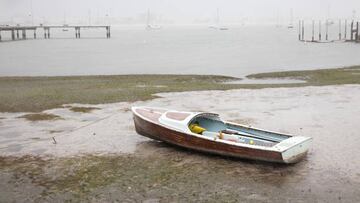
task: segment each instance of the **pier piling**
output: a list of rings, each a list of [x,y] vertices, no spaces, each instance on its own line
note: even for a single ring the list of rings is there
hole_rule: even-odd
[[[301,20],[299,20],[298,33],[298,39],[300,42],[301,38]]]
[[[354,30],[353,29],[354,25],[354,21],[351,22],[350,33],[351,35],[350,40],[353,41],[354,39]]]
[[[341,30],[341,26],[342,28],[341,24],[341,20],[339,20],[339,40],[341,40],[342,31]]]
[[[319,41],[321,41],[321,20],[319,20]]]
[[[11,31],[11,36],[12,40],[15,40],[15,30],[13,28]]]
[[[356,29],[356,33],[355,40],[358,41],[359,41],[359,36],[360,38],[359,33],[359,22],[357,22]]]
[[[107,26],[106,29],[106,37],[109,38],[111,37],[110,30],[110,26]]]
[[[2,39],[1,32],[1,28],[0,31],[0,42]]]
[[[26,39],[26,30],[24,28],[22,31],[22,39]]]
[[[328,42],[328,23],[329,23],[327,19],[326,21],[326,39]]]
[[[314,38],[315,34],[315,22],[313,19],[312,24],[312,42],[316,41],[315,40]]]
[[[304,30],[304,20],[302,20],[302,39],[304,42],[304,33],[305,35]]]
[[[347,35],[347,20],[345,20],[344,33],[344,38],[346,41]]]

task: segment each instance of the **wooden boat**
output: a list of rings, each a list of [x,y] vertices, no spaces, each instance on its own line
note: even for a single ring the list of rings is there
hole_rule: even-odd
[[[296,136],[267,131],[247,126],[221,120],[218,114],[199,112],[182,112],[160,108],[140,107],[132,107],[136,132],[142,135],[157,140],[183,147],[195,150],[223,155],[228,156],[282,163],[295,163],[299,161],[306,155],[313,138]]]

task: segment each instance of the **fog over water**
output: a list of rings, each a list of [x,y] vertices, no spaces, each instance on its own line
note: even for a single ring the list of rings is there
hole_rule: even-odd
[[[43,40],[43,29],[38,29],[37,33],[38,39],[11,42],[10,32],[1,32],[3,41],[0,45],[0,76],[55,75],[130,74],[153,73],[219,74],[223,75],[242,76],[252,73],[275,71],[338,67],[360,64],[360,44],[350,43],[304,43],[298,41],[297,20],[301,18],[306,19],[309,27],[311,19],[333,19],[335,24],[330,27],[330,39],[338,39],[338,27],[336,19],[358,19],[356,10],[360,10],[360,1],[354,0],[337,1],[333,0],[318,0],[290,1],[270,0],[245,1],[229,0],[224,1],[216,0],[179,1],[171,0],[106,0],[102,1],[88,0],[71,1],[67,0],[0,0],[0,24],[9,24],[36,25],[40,23],[51,24],[81,24],[86,25],[111,24],[111,39],[105,39],[105,30],[81,30],[81,39],[76,39],[74,30],[51,30],[51,40]],[[219,10],[219,23],[230,29],[224,31],[209,29],[208,25],[214,25],[218,8]],[[145,30],[148,10],[151,23],[162,26],[162,30]],[[286,29],[290,22],[292,12],[294,29]],[[311,39],[311,29],[306,27],[306,39]],[[33,34],[30,30],[27,35],[31,39]]]
[[[151,12],[153,17],[164,23],[206,23],[214,18],[217,9],[221,10],[220,11],[222,22],[229,22],[238,23],[245,20],[254,23],[260,23],[279,20],[288,21],[290,17],[290,11],[292,8],[294,18],[353,18],[353,11],[360,11],[360,1],[356,0],[344,0],[340,1],[332,0],[305,0],[301,1],[293,0],[197,0],[111,0],[36,0],[0,0],[0,22],[15,22],[30,23],[31,15],[34,19],[34,23],[47,22],[62,22],[65,16],[68,23],[88,22],[90,16],[92,23],[104,21],[105,16],[113,23],[139,23],[144,20],[148,8]]]

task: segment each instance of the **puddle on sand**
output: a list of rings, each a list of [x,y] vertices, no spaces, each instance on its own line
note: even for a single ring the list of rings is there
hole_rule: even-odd
[[[291,79],[255,79],[243,78],[245,79],[231,81],[223,82],[226,84],[290,84],[301,83],[305,83],[307,82],[303,80]]]

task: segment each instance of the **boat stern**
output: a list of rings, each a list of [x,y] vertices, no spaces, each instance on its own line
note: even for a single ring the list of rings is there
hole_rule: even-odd
[[[281,152],[282,158],[284,163],[295,163],[299,161],[304,157],[305,157],[309,149],[312,142],[312,138],[308,137],[295,136],[285,140],[281,142],[274,146],[275,149]]]

